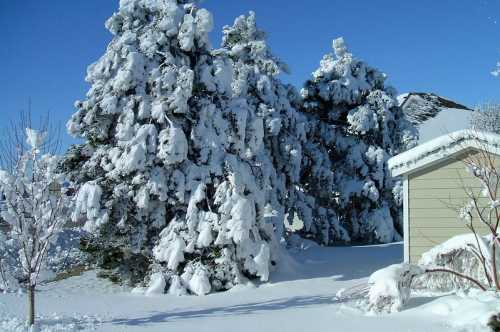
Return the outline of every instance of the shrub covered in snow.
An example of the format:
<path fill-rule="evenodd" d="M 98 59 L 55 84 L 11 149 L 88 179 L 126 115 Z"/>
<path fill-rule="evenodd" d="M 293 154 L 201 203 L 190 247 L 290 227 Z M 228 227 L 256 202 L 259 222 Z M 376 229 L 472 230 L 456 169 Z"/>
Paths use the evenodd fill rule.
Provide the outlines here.
<path fill-rule="evenodd" d="M 328 54 L 322 60 L 320 66 L 313 74 L 313 78 L 307 81 L 302 91 L 303 102 L 302 109 L 308 117 L 306 132 L 307 139 L 304 148 L 302 183 L 305 198 L 299 204 L 306 232 L 327 245 L 336 241 L 389 242 L 401 238 L 402 228 L 399 207 L 393 193 L 395 182 L 388 170 L 387 162 L 390 157 L 401 152 L 415 144 L 416 131 L 412 124 L 406 119 L 396 99 L 394 90 L 385 85 L 386 76 L 349 53 L 342 38 L 333 41 L 334 54 Z"/>
<path fill-rule="evenodd" d="M 410 296 L 411 286 L 413 279 L 418 276 L 423 274 L 425 270 L 418 266 L 407 264 L 395 264 L 377 271 L 371 275 L 368 282 L 370 287 L 368 295 L 369 309 L 375 312 L 388 312 L 388 313 L 400 311 L 408 300 Z"/>
<path fill-rule="evenodd" d="M 464 234 L 452 238 L 422 254 L 419 264 L 426 268 L 443 268 L 458 272 L 471 277 L 486 285 L 488 282 L 483 266 L 478 258 L 473 252 L 477 246 L 478 242 L 473 234 Z M 435 273 L 427 273 L 416 279 L 414 284 L 416 288 L 422 288 L 441 291 L 449 291 L 474 287 L 474 284 L 459 276 L 444 272 L 439 272 Z M 480 240 L 487 249 L 491 245 L 490 237 L 482 237 Z M 500 255 L 496 260 L 500 262 Z"/>
<path fill-rule="evenodd" d="M 411 289 L 419 289 L 445 291 L 455 291 L 475 287 L 485 291 L 481 294 L 478 289 L 472 289 L 462 302 L 474 303 L 471 309 L 477 308 L 482 310 L 469 312 L 466 316 L 458 318 L 460 322 L 453 322 L 459 325 L 469 324 L 475 320 L 470 317 L 481 317 L 482 323 L 486 327 L 487 319 L 492 315 L 488 310 L 498 305 L 498 295 L 494 292 L 487 292 L 488 288 L 494 289 L 493 280 L 488 280 L 485 270 L 492 267 L 488 264 L 483 265 L 479 259 L 477 246 L 483 246 L 483 252 L 489 252 L 488 248 L 493 244 L 489 236 L 475 238 L 475 234 L 465 234 L 453 238 L 433 248 L 422 255 L 419 265 L 403 264 L 392 265 L 376 272 L 370 276 L 368 297 L 369 309 L 375 312 L 390 312 L 399 311 L 409 299 Z"/>

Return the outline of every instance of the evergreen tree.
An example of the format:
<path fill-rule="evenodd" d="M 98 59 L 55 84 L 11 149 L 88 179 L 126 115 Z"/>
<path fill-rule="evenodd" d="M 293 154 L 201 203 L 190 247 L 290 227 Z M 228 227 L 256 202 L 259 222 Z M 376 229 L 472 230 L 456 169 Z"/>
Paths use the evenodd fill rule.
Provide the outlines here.
<path fill-rule="evenodd" d="M 351 56 L 341 38 L 333 41 L 334 54 L 328 54 L 323 58 L 319 67 L 302 90 L 303 103 L 302 110 L 308 116 L 307 141 L 304 147 L 304 157 L 302 175 L 302 187 L 305 193 L 312 197 L 309 201 L 316 211 L 322 211 L 323 217 L 317 217 L 306 224 L 305 232 L 327 245 L 339 241 L 360 241 L 366 243 L 379 242 L 386 243 L 400 238 L 402 230 L 397 199 L 394 194 L 399 187 L 388 171 L 387 160 L 392 156 L 401 152 L 415 144 L 416 130 L 406 119 L 395 97 L 395 92 L 392 88 L 385 86 L 386 75 Z"/>
<path fill-rule="evenodd" d="M 78 110 L 68 123 L 69 132 L 86 141 L 70 150 L 63 165 L 80 187 L 74 219 L 86 219 L 85 228 L 93 234 L 87 245 L 102 267 L 118 269 L 119 275 L 137 283 L 147 275 L 150 282 L 149 292 L 158 292 L 206 294 L 211 291 L 227 289 L 249 277 L 267 280 L 276 245 L 274 232 L 279 228 L 275 218 L 284 213 L 282 193 L 285 181 L 270 159 L 263 136 L 271 130 L 278 136 L 280 129 L 268 129 L 282 120 L 268 120 L 279 115 L 258 106 L 259 112 L 237 93 L 240 80 L 233 80 L 233 71 L 237 72 L 227 50 L 212 51 L 207 36 L 212 27 L 212 18 L 209 12 L 196 6 L 193 1 L 171 0 L 122 0 L 118 11 L 105 24 L 114 36 L 103 58 L 89 67 L 87 79 L 91 86 L 85 101 L 75 103 Z M 285 94 L 286 88 L 272 86 L 272 78 L 263 74 L 260 83 L 263 94 Z M 280 111 L 288 105 L 285 97 L 279 100 L 284 104 Z"/>
<path fill-rule="evenodd" d="M 292 105 L 293 101 L 297 98 L 297 93 L 293 86 L 283 84 L 278 77 L 281 73 L 289 73 L 286 64 L 272 54 L 267 44 L 265 33 L 256 26 L 255 12 L 250 12 L 248 16 L 241 16 L 236 19 L 233 25 L 224 27 L 222 48 L 220 51 L 232 59 L 234 71 L 233 91 L 234 103 L 240 107 L 247 110 L 246 128 L 242 129 L 247 133 L 262 130 L 263 149 L 264 153 L 255 156 L 255 160 L 262 170 L 273 174 L 265 174 L 261 177 L 269 181 L 264 184 L 267 196 L 266 200 L 273 211 L 273 224 L 277 235 L 282 238 L 284 234 L 284 218 L 294 209 L 295 186 L 299 183 L 302 152 L 302 141 L 305 137 L 303 117 Z M 249 153 L 241 148 L 239 153 Z M 257 128 L 254 124 L 256 120 L 258 124 Z"/>

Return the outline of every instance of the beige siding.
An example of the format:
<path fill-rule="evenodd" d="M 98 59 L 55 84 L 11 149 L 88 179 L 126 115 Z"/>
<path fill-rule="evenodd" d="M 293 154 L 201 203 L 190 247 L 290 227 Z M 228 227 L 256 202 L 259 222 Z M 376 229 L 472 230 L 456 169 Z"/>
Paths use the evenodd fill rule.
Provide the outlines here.
<path fill-rule="evenodd" d="M 422 253 L 453 236 L 470 232 L 458 217 L 458 211 L 468 200 L 464 190 L 464 186 L 473 189 L 476 194 L 480 192 L 480 184 L 467 171 L 462 156 L 447 161 L 409 176 L 409 205 L 408 209 L 409 227 L 409 250 L 410 262 L 418 261 Z M 482 233 L 487 233 L 486 228 L 476 220 L 474 225 Z"/>

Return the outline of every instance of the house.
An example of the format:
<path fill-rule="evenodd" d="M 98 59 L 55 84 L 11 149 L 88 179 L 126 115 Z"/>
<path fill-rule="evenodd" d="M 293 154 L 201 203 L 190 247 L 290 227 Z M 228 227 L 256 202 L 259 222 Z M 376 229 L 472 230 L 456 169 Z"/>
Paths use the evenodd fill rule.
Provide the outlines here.
<path fill-rule="evenodd" d="M 404 262 L 417 263 L 422 253 L 456 235 L 468 233 L 465 223 L 460 219 L 458 210 L 470 201 L 464 188 L 472 188 L 476 193 L 482 189 L 479 181 L 471 175 L 465 163 L 467 157 L 476 156 L 482 151 L 486 151 L 496 161 L 500 161 L 500 135 L 489 133 L 480 133 L 469 130 L 463 130 L 442 136 L 420 145 L 390 159 L 388 163 L 390 171 L 394 177 L 402 177 L 403 181 L 404 250 Z M 486 227 L 474 218 L 472 223 L 479 233 L 488 233 Z"/>

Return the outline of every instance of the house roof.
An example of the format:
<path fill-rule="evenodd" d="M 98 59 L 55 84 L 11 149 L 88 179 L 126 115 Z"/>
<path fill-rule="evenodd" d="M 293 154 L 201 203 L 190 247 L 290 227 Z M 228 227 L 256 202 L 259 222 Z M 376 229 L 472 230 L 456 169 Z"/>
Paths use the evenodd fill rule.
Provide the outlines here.
<path fill-rule="evenodd" d="M 500 135 L 492 133 L 480 132 L 468 129 L 454 132 L 434 139 L 393 157 L 388 162 L 389 168 L 393 176 L 398 176 L 411 173 L 436 164 L 447 158 L 449 158 L 466 150 L 474 149 L 477 150 L 485 150 L 495 154 L 500 155 Z"/>

